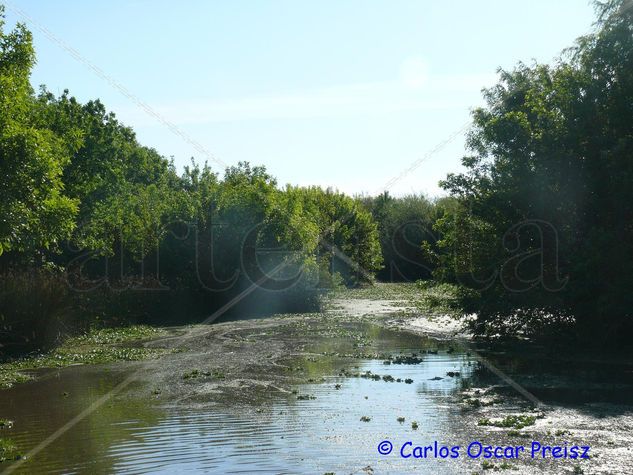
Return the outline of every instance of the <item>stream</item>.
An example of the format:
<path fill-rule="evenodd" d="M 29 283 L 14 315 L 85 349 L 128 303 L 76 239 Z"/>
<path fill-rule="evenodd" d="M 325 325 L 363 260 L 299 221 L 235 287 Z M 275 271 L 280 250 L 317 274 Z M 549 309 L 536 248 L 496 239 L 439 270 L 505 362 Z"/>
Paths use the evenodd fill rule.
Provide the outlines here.
<path fill-rule="evenodd" d="M 345 335 L 316 342 L 289 362 L 288 371 L 301 373 L 303 382 L 292 386 L 292 392 L 275 392 L 246 404 L 227 401 L 192 406 L 164 398 L 144 380 L 136 382 L 96 410 L 31 459 L 16 466 L 16 473 L 278 473 L 472 473 L 481 468 L 481 460 L 400 457 L 397 452 L 403 443 L 461 445 L 486 436 L 461 399 L 464 390 L 497 385 L 504 399 L 497 411 L 526 410 L 525 401 L 499 383 L 499 378 L 485 369 L 471 350 L 458 344 L 384 329 L 360 322 L 354 330 L 361 335 L 371 334 L 371 349 L 350 341 Z M 40 371 L 38 380 L 18 385 L 0 393 L 0 416 L 14 420 L 14 427 L 5 431 L 25 454 L 132 373 L 129 363 Z M 591 418 L 601 411 L 603 421 L 615 407 L 615 417 L 629 414 L 632 384 L 630 368 L 622 368 L 615 374 L 581 366 L 581 374 L 566 372 L 568 381 L 557 386 L 535 368 L 544 364 L 541 358 L 510 359 L 491 352 L 487 357 L 494 359 L 548 402 L 564 407 L 570 403 L 586 410 L 587 404 L 606 403 L 612 409 L 594 409 Z M 384 439 L 393 443 L 394 453 L 380 456 L 377 447 Z M 565 412 L 552 427 L 575 420 L 572 412 Z M 598 394 L 615 396 L 600 400 Z M 542 374 L 538 384 L 533 376 Z M 583 380 L 583 389 L 574 386 Z M 592 391 L 598 385 L 603 391 Z"/>

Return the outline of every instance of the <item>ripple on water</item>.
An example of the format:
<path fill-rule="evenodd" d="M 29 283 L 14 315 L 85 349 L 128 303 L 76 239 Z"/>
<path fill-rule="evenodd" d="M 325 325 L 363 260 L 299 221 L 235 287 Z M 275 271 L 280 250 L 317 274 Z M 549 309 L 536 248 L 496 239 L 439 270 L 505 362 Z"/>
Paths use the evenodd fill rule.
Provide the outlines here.
<path fill-rule="evenodd" d="M 376 451 L 377 444 L 384 439 L 431 441 L 451 437 L 447 432 L 449 418 L 453 417 L 449 398 L 459 386 L 461 380 L 445 376 L 448 371 L 458 371 L 467 378 L 470 368 L 464 355 L 426 355 L 422 363 L 414 365 L 384 365 L 382 360 L 355 361 L 359 369 L 348 369 L 349 373 L 370 371 L 375 374 L 390 375 L 403 382 L 388 382 L 356 377 L 328 376 L 323 383 L 301 385 L 297 393 L 313 395 L 315 400 L 279 399 L 263 412 L 248 415 L 213 411 L 191 411 L 185 414 L 173 409 L 153 427 L 129 426 L 130 437 L 112 446 L 107 455 L 115 460 L 113 467 L 118 473 L 149 473 L 199 470 L 236 473 L 271 472 L 285 473 L 357 470 L 369 465 L 375 468 L 386 467 L 401 470 L 414 470 L 413 464 L 379 456 Z M 413 420 L 420 422 L 416 432 L 410 427 Z M 426 464 L 429 471 L 435 473 L 440 469 Z M 370 416 L 370 422 L 361 422 L 361 416 Z M 408 378 L 415 380 L 411 385 L 403 383 Z M 404 424 L 397 421 L 399 416 L 405 417 Z M 441 374 L 442 380 L 432 380 Z"/>
<path fill-rule="evenodd" d="M 455 465 L 426 461 L 423 465 L 403 460 L 396 456 L 380 456 L 377 452 L 377 444 L 385 439 L 393 440 L 395 446 L 406 440 L 429 443 L 435 440 L 450 442 L 450 421 L 454 416 L 449 399 L 471 373 L 470 357 L 458 352 L 447 354 L 424 354 L 419 364 L 383 364 L 383 360 L 359 360 L 343 361 L 333 358 L 334 375 L 318 375 L 323 382 L 297 386 L 298 394 L 313 395 L 315 399 L 297 400 L 295 395 L 274 399 L 259 412 L 214 406 L 206 410 L 171 407 L 123 398 L 108 402 L 19 469 L 23 473 L 184 473 L 193 471 L 223 473 L 313 473 L 357 471 L 369 465 L 375 469 L 435 473 L 455 471 Z M 0 403 L 0 415 L 10 414 L 16 423 L 9 436 L 24 450 L 34 446 L 127 376 L 122 372 L 106 372 L 96 366 L 52 372 L 39 381 L 18 386 L 6 392 Z M 389 382 L 357 377 L 336 376 L 344 368 L 347 374 L 369 372 L 391 376 L 403 382 Z M 459 371 L 462 377 L 447 377 L 448 371 Z M 412 430 L 411 421 L 419 422 L 419 430 Z M 412 385 L 403 383 L 406 378 L 413 379 Z M 362 416 L 370 417 L 369 423 L 361 421 Z M 398 422 L 397 417 L 405 417 L 405 423 Z"/>

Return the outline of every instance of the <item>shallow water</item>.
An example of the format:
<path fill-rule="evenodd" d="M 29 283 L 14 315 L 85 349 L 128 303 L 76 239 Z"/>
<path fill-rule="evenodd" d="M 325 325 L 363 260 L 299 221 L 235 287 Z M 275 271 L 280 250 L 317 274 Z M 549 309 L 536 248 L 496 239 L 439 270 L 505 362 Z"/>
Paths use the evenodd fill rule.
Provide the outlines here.
<path fill-rule="evenodd" d="M 378 455 L 376 446 L 385 438 L 393 441 L 449 438 L 454 411 L 450 398 L 473 368 L 471 358 L 463 353 L 440 350 L 438 354 L 422 354 L 421 347 L 435 347 L 432 341 L 408 337 L 399 340 L 389 333 L 380 351 L 397 354 L 418 352 L 423 359 L 419 364 L 384 364 L 382 359 L 349 359 L 332 356 L 300 359 L 296 361 L 315 382 L 296 386 L 297 395 L 273 396 L 266 404 L 243 408 L 214 406 L 206 410 L 164 405 L 158 396 L 139 400 L 124 394 L 115 397 L 18 469 L 22 473 L 83 473 L 87 472 L 148 473 L 180 473 L 194 471 L 229 473 L 313 473 L 358 471 L 369 465 L 373 468 L 390 467 L 400 458 Z M 38 381 L 20 385 L 1 394 L 0 415 L 16 422 L 5 434 L 25 453 L 126 377 L 126 372 L 105 365 L 49 371 Z M 400 378 L 401 382 L 388 382 L 366 378 L 340 376 L 342 370 L 352 373 L 370 372 Z M 462 378 L 445 376 L 448 371 L 460 371 Z M 298 395 L 310 395 L 315 399 L 299 400 Z M 416 420 L 420 429 L 413 430 L 410 423 Z M 415 469 L 413 462 L 399 469 Z M 403 424 L 396 421 L 399 416 L 407 418 Z M 327 349 L 337 349 L 336 344 L 327 344 Z M 371 417 L 369 422 L 360 421 L 362 416 Z M 412 378 L 414 383 L 406 384 L 405 378 Z"/>
<path fill-rule="evenodd" d="M 293 361 L 306 377 L 316 382 L 296 386 L 297 395 L 275 395 L 249 406 L 211 405 L 206 409 L 193 409 L 163 402 L 160 397 L 152 395 L 152 388 L 133 387 L 131 391 L 117 395 L 34 457 L 19 466 L 17 473 L 258 473 L 371 473 L 368 466 L 377 473 L 453 473 L 464 471 L 462 461 L 435 459 L 417 460 L 399 458 L 397 452 L 402 443 L 410 440 L 417 444 L 445 443 L 450 445 L 464 442 L 462 413 L 455 397 L 459 389 L 484 382 L 499 383 L 466 350 L 454 344 L 385 331 L 377 327 L 358 324 L 363 334 L 369 335 L 373 346 L 367 353 L 380 352 L 393 356 L 415 354 L 422 360 L 417 364 L 384 364 L 384 357 L 360 359 L 339 355 L 364 352 L 363 343 L 353 343 L 343 335 L 310 348 L 310 354 L 324 353 L 328 356 L 304 356 Z M 20 385 L 0 393 L 0 416 L 15 421 L 14 428 L 1 431 L 0 437 L 10 437 L 22 452 L 27 452 L 130 374 L 123 364 L 110 366 L 77 367 L 48 371 L 37 381 Z M 556 386 L 538 385 L 532 381 L 535 375 L 545 379 L 542 362 L 540 373 L 532 363 L 517 362 L 502 355 L 488 354 L 513 375 L 557 396 Z M 384 456 L 377 453 L 377 446 L 384 439 L 394 443 L 394 453 Z M 389 375 L 402 382 L 389 382 L 354 376 L 368 372 L 382 376 Z M 575 385 L 583 379 L 570 372 Z M 410 426 L 414 420 L 420 425 L 416 431 Z M 460 372 L 459 376 L 449 377 L 448 372 Z M 414 380 L 410 385 L 403 381 L 408 378 Z M 297 396 L 311 396 L 300 401 Z M 618 384 L 624 384 L 619 373 Z"/>
<path fill-rule="evenodd" d="M 298 394 L 314 396 L 311 400 L 278 399 L 260 413 L 236 414 L 232 412 L 167 410 L 156 425 L 150 427 L 136 423 L 126 425 L 130 437 L 111 445 L 106 457 L 113 459 L 112 468 L 119 473 L 150 473 L 198 470 L 220 473 L 252 473 L 257 472 L 294 473 L 298 471 L 312 473 L 355 471 L 370 465 L 374 468 L 389 465 L 389 458 L 377 455 L 377 444 L 384 439 L 402 440 L 414 438 L 424 440 L 446 433 L 452 408 L 446 399 L 459 386 L 459 381 L 448 378 L 437 381 L 427 381 L 432 377 L 453 370 L 465 370 L 463 357 L 429 355 L 428 361 L 418 365 L 384 365 L 378 360 L 361 361 L 358 370 L 391 375 L 395 378 L 418 378 L 413 384 L 377 381 L 362 378 L 326 377 L 323 383 L 298 386 Z M 421 424 L 416 432 L 410 427 L 414 419 Z M 406 422 L 401 424 L 396 420 L 399 415 L 406 417 Z M 371 417 L 369 422 L 360 421 L 362 416 Z M 340 389 L 333 389 L 340 383 Z"/>

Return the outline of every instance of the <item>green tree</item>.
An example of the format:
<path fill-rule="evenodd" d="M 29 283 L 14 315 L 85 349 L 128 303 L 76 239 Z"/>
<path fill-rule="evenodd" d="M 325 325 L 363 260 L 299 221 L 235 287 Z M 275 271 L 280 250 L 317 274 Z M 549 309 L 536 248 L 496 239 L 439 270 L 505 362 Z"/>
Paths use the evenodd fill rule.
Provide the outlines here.
<path fill-rule="evenodd" d="M 10 33 L 4 33 L 3 7 L 0 6 L 0 173 L 2 177 L 0 185 L 0 253 L 5 250 L 24 251 L 33 251 L 41 248 L 52 249 L 69 236 L 75 225 L 78 201 L 66 195 L 62 178 L 64 169 L 81 140 L 74 129 L 60 136 L 39 124 L 34 103 L 33 93 L 29 80 L 35 60 L 31 33 L 21 23 Z"/>
<path fill-rule="evenodd" d="M 633 93 L 633 11 L 620 0 L 597 3 L 598 21 L 594 32 L 581 38 L 552 66 L 519 64 L 512 72 L 500 71 L 500 83 L 485 93 L 487 106 L 473 111 L 474 124 L 468 143 L 473 155 L 462 160 L 468 173 L 449 176 L 443 184 L 461 203 L 459 213 L 438 223 L 445 236 L 441 244 L 446 254 L 442 272 L 455 278 L 469 274 L 463 282 L 480 290 L 478 330 L 509 328 L 514 332 L 523 324 L 523 329 L 535 328 L 534 319 L 545 316 L 574 317 L 577 330 L 591 335 L 597 327 L 610 338 L 631 333 L 633 298 L 629 289 L 633 283 L 633 229 L 630 225 L 633 214 Z"/>
<path fill-rule="evenodd" d="M 378 226 L 381 250 L 385 264 L 384 268 L 378 272 L 378 278 L 389 281 L 413 281 L 421 279 L 429 279 L 435 266 L 435 262 L 430 255 L 435 246 L 437 236 L 433 226 L 441 214 L 441 208 L 434 202 L 421 195 L 412 195 L 395 198 L 386 192 L 374 198 L 363 198 L 362 202 L 371 212 Z"/>
<path fill-rule="evenodd" d="M 303 200 L 302 208 L 319 230 L 318 237 L 319 249 L 317 258 L 323 271 L 330 274 L 339 273 L 348 284 L 354 284 L 373 280 L 373 274 L 382 267 L 382 258 L 377 225 L 369 211 L 357 200 L 338 192 L 330 190 L 324 190 L 318 187 L 300 188 L 289 187 L 286 193 L 297 193 L 301 195 Z"/>

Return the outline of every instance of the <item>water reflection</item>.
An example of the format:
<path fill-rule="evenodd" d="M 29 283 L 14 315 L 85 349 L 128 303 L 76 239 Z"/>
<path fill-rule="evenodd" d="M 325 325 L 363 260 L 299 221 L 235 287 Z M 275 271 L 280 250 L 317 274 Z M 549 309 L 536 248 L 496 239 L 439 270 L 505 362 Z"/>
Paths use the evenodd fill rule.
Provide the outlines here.
<path fill-rule="evenodd" d="M 296 394 L 284 396 L 273 395 L 253 405 L 216 405 L 201 409 L 165 404 L 148 388 L 137 387 L 112 399 L 40 453 L 19 467 L 18 473 L 189 473 L 194 471 L 216 473 L 360 473 L 368 466 L 378 473 L 456 473 L 462 461 L 430 460 L 415 461 L 377 454 L 377 445 L 387 438 L 398 448 L 407 439 L 419 444 L 458 442 L 462 419 L 454 394 L 463 387 L 499 384 L 499 380 L 477 363 L 476 358 L 457 345 L 388 331 L 365 323 L 342 328 L 333 325 L 331 338 L 318 339 L 291 363 L 309 383 L 296 386 Z M 10 437 L 23 452 L 27 452 L 130 374 L 114 366 L 73 367 L 46 372 L 41 379 L 0 393 L 0 417 L 15 420 L 14 428 L 0 432 L 0 437 Z M 631 404 L 631 376 L 628 367 L 601 365 L 556 366 L 543 357 L 510 358 L 507 353 L 488 352 L 486 356 L 547 402 L 557 402 L 566 394 L 592 402 L 600 395 L 618 394 Z M 395 364 L 393 356 L 416 355 L 415 364 Z M 411 427 L 414 421 L 418 423 L 417 431 Z"/>
<path fill-rule="evenodd" d="M 304 367 L 308 378 L 318 382 L 297 386 L 296 393 L 310 395 L 315 399 L 299 400 L 296 395 L 274 398 L 262 406 L 240 408 L 215 406 L 205 410 L 163 406 L 158 398 L 148 396 L 143 401 L 124 395 L 110 401 L 29 461 L 20 466 L 18 473 L 83 473 L 87 472 L 146 473 L 183 473 L 192 471 L 229 473 L 318 473 L 360 470 L 369 465 L 374 468 L 397 466 L 399 459 L 379 456 L 375 449 L 381 440 L 441 439 L 451 416 L 449 397 L 459 387 L 461 378 L 445 376 L 448 371 L 460 372 L 462 378 L 468 378 L 471 369 L 469 357 L 459 352 L 426 354 L 424 348 L 435 347 L 433 342 L 408 337 L 398 340 L 397 335 L 378 332 L 372 338 L 381 339 L 381 351 L 396 354 L 418 352 L 422 358 L 419 364 L 384 364 L 383 359 L 354 359 L 335 356 L 298 358 L 295 363 Z M 18 386 L 1 394 L 0 417 L 11 417 L 16 423 L 8 434 L 23 451 L 27 451 L 102 395 L 125 377 L 125 373 L 103 367 L 78 367 L 49 372 L 39 381 Z M 367 378 L 338 376 L 366 372 L 381 375 L 389 375 L 402 382 L 388 382 Z M 339 345 L 326 345 L 340 354 L 358 346 L 342 340 Z M 409 462 L 396 471 L 417 469 Z M 415 419 L 420 425 L 416 432 L 410 425 Z M 361 416 L 369 416 L 370 422 L 361 422 Z M 405 423 L 398 422 L 397 417 L 405 417 Z M 403 383 L 410 377 L 412 384 Z"/>
<path fill-rule="evenodd" d="M 449 418 L 453 417 L 449 397 L 459 386 L 459 379 L 445 376 L 448 371 L 459 371 L 467 377 L 470 368 L 464 355 L 427 355 L 422 363 L 415 365 L 384 365 L 382 360 L 359 361 L 350 370 L 392 376 L 396 379 L 413 379 L 414 383 L 376 381 L 366 378 L 327 376 L 323 382 L 298 386 L 298 395 L 308 394 L 315 399 L 300 400 L 293 398 L 278 399 L 260 412 L 251 412 L 247 415 L 220 411 L 196 411 L 185 414 L 172 408 L 155 426 L 126 425 L 130 435 L 126 440 L 111 446 L 108 456 L 116 460 L 112 465 L 117 473 L 168 473 L 195 471 L 229 473 L 321 473 L 359 470 L 370 464 L 375 470 L 381 467 L 399 471 L 415 470 L 412 463 L 378 455 L 375 448 L 382 439 L 401 440 L 440 440 L 451 437 L 446 432 Z M 426 464 L 430 473 L 437 473 L 439 469 L 430 462 Z M 410 427 L 414 420 L 420 424 L 416 432 Z M 361 422 L 363 416 L 370 417 L 370 422 Z M 404 424 L 397 421 L 400 416 L 405 418 Z M 442 374 L 444 379 L 432 380 Z"/>

